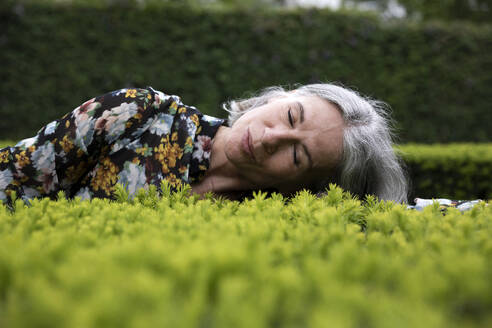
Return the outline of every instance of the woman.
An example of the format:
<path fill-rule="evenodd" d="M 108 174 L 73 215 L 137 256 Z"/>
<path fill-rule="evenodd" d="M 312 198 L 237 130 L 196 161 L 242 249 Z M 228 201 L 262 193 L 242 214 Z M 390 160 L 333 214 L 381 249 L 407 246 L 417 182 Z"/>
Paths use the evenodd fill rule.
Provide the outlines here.
<path fill-rule="evenodd" d="M 168 95 L 153 89 L 122 89 L 89 100 L 72 112 L 42 128 L 35 137 L 23 140 L 15 146 L 0 150 L 0 200 L 10 203 L 13 192 L 26 201 L 36 197 L 55 197 L 61 189 L 69 196 L 111 198 L 115 183 L 124 184 L 132 196 L 139 189 L 154 184 L 159 188 L 161 180 L 167 180 L 174 190 L 183 184 L 190 184 L 194 193 L 201 194 L 211 192 L 234 199 L 248 191 L 263 189 L 275 190 L 287 195 L 304 188 L 317 192 L 324 190 L 332 181 L 357 195 L 373 194 L 381 199 L 406 202 L 407 186 L 404 173 L 393 150 L 390 132 L 383 103 L 365 98 L 353 91 L 333 84 L 311 84 L 289 91 L 276 87 L 265 89 L 259 96 L 230 102 L 223 107 L 230 113 L 228 126 L 220 119 L 201 114 L 196 108 L 182 104 L 180 97 Z"/>

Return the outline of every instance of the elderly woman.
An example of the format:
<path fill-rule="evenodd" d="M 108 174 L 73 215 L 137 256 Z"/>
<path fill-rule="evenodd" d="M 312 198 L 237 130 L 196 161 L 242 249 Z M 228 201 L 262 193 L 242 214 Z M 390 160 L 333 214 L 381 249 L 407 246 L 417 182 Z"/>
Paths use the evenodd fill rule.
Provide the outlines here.
<path fill-rule="evenodd" d="M 370 193 L 381 199 L 406 202 L 407 186 L 405 175 L 393 149 L 384 103 L 365 98 L 353 91 L 333 84 L 311 84 L 289 91 L 279 87 L 267 88 L 256 97 L 229 102 L 223 106 L 229 113 L 228 126 L 224 120 L 201 114 L 195 107 L 184 105 L 179 97 L 165 94 L 150 87 L 143 89 L 122 89 L 91 99 L 62 118 L 43 127 L 35 137 L 23 140 L 14 147 L 0 149 L 0 200 L 10 204 L 13 192 L 25 201 L 37 197 L 54 197 L 62 189 L 68 197 L 80 196 L 85 199 L 94 197 L 111 198 L 116 184 L 121 182 L 132 195 L 139 189 L 154 184 L 159 188 L 162 180 L 167 180 L 174 190 L 185 184 L 190 184 L 194 193 L 203 194 L 209 191 L 235 200 L 247 191 L 268 189 L 289 195 L 300 189 L 309 189 L 315 192 L 322 191 L 333 182 L 361 197 Z"/>

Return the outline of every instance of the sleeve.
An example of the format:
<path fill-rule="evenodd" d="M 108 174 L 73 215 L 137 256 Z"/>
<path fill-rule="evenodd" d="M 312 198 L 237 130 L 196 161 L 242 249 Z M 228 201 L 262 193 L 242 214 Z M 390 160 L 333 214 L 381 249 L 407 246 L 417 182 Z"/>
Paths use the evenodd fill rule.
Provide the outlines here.
<path fill-rule="evenodd" d="M 117 144 L 121 146 L 145 131 L 153 120 L 156 106 L 153 106 L 155 90 L 149 89 L 123 89 L 115 91 L 90 99 L 61 118 L 52 122 L 41 128 L 35 137 L 24 139 L 15 146 L 3 151 L 8 151 L 8 169 L 9 173 L 0 173 L 0 189 L 4 193 L 3 197 L 8 202 L 8 190 L 16 190 L 17 196 L 26 200 L 37 197 L 47 197 L 54 198 L 60 190 L 66 191 L 67 196 L 71 196 L 79 180 L 96 164 L 99 159 L 107 154 L 113 145 Z"/>

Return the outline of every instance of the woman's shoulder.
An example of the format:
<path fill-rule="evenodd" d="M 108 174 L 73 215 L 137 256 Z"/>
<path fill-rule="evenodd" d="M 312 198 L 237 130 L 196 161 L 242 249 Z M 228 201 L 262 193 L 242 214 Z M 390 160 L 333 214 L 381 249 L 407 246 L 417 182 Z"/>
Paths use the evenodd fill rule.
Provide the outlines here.
<path fill-rule="evenodd" d="M 180 97 L 163 91 L 154 89 L 152 86 L 148 86 L 144 87 L 129 87 L 118 89 L 101 94 L 94 99 L 111 98 L 117 98 L 129 100 L 141 100 L 150 99 L 157 95 L 161 100 L 167 99 L 180 100 Z"/>
<path fill-rule="evenodd" d="M 211 125 L 222 124 L 224 120 L 208 116 L 203 114 L 199 109 L 192 105 L 184 104 L 180 96 L 155 89 L 151 85 L 144 88 L 124 88 L 112 91 L 98 97 L 92 99 L 82 106 L 89 104 L 94 107 L 97 106 L 94 103 L 98 104 L 98 107 L 103 107 L 104 109 L 125 107 L 127 104 L 133 106 L 141 111 L 145 111 L 151 109 L 149 114 L 155 115 L 164 114 L 176 116 L 178 114 L 183 117 L 188 117 L 195 115 L 201 118 Z"/>
<path fill-rule="evenodd" d="M 150 107 L 157 110 L 170 109 L 172 112 L 174 108 L 185 106 L 182 102 L 179 96 L 167 93 L 163 91 L 157 90 L 150 86 L 143 88 L 136 87 L 132 88 L 125 88 L 119 89 L 105 93 L 91 99 L 82 105 L 81 107 L 88 105 L 94 107 L 98 104 L 106 109 L 120 106 L 123 104 L 133 104 L 146 109 Z"/>

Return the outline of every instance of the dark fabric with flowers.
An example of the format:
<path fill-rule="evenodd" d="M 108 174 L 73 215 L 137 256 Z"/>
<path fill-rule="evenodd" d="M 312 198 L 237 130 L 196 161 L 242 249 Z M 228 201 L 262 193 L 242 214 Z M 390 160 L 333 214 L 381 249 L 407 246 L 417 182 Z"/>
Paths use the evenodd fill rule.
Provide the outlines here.
<path fill-rule="evenodd" d="M 122 89 L 91 99 L 60 119 L 50 123 L 42 128 L 35 137 L 23 140 L 13 147 L 0 149 L 0 202 L 10 203 L 13 190 L 18 197 L 27 201 L 32 198 L 45 197 L 55 198 L 61 189 L 69 197 L 77 196 L 87 199 L 95 197 L 102 198 L 112 198 L 115 185 L 121 182 L 132 196 L 141 188 L 147 188 L 152 184 L 160 188 L 161 180 L 166 180 L 174 191 L 184 184 L 191 184 L 197 182 L 202 178 L 209 166 L 212 139 L 220 126 L 224 124 L 224 120 L 201 114 L 195 107 L 184 105 L 178 96 L 168 95 L 149 87 L 145 89 Z"/>

